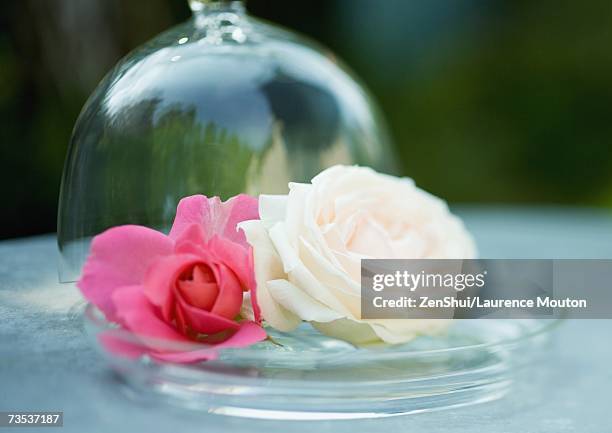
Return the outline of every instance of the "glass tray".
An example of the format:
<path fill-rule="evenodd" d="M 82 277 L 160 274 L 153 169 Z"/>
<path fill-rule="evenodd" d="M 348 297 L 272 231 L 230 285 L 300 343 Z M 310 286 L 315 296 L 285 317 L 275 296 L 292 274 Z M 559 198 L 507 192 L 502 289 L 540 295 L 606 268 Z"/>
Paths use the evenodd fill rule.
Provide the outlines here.
<path fill-rule="evenodd" d="M 133 394 L 145 398 L 162 398 L 170 403 L 211 413 L 255 418 L 304 420 L 369 418 L 401 415 L 467 405 L 498 399 L 509 391 L 514 373 L 530 365 L 558 320 L 455 320 L 443 335 L 420 337 L 405 345 L 358 348 L 348 343 L 324 336 L 307 324 L 288 334 L 267 330 L 272 339 L 247 348 L 221 350 L 217 360 L 193 364 L 171 364 L 158 362 L 145 355 L 133 360 L 106 350 L 101 338 L 105 334 L 133 344 L 136 340 L 134 335 L 109 323 L 95 307 L 88 305 L 84 314 L 87 333 Z M 203 347 L 194 343 L 192 347 L 180 347 L 189 350 Z M 170 346 L 170 342 L 159 341 L 155 344 Z"/>

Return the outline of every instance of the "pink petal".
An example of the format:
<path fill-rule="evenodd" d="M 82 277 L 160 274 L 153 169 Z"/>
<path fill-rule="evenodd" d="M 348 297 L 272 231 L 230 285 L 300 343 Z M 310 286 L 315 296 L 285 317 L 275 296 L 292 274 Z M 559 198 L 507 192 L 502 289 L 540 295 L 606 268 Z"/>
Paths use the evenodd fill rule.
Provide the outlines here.
<path fill-rule="evenodd" d="M 191 223 L 184 226 L 184 229 L 180 233 L 175 239 L 175 248 L 179 248 L 184 243 L 191 243 L 197 245 L 206 245 L 207 235 L 202 225 L 198 223 Z"/>
<path fill-rule="evenodd" d="M 240 325 L 234 321 L 207 311 L 196 308 L 186 303 L 180 294 L 181 293 L 176 293 L 176 301 L 182 312 L 184 319 L 194 331 L 204 334 L 214 334 L 228 330 L 234 330 L 238 329 Z"/>
<path fill-rule="evenodd" d="M 199 361 L 212 360 L 218 358 L 218 350 L 226 348 L 240 348 L 248 346 L 266 339 L 266 334 L 265 330 L 254 322 L 246 321 L 240 323 L 240 327 L 236 333 L 226 340 L 221 343 L 197 350 L 191 351 L 168 353 L 152 353 L 151 356 L 156 359 L 167 362 L 182 363 L 191 363 Z"/>
<path fill-rule="evenodd" d="M 177 241 L 175 252 L 181 254 L 190 254 L 205 257 L 208 262 L 212 260 L 220 261 L 229 267 L 236 275 L 239 279 L 243 289 L 251 292 L 251 301 L 256 322 L 261 324 L 261 312 L 257 303 L 255 275 L 253 269 L 253 252 L 251 246 L 243 247 L 236 243 L 218 236 L 213 236 L 209 241 L 205 250 L 203 246 L 195 244 L 186 240 Z"/>
<path fill-rule="evenodd" d="M 175 306 L 174 309 L 174 317 L 176 326 L 180 333 L 184 335 L 188 335 L 189 330 L 189 326 L 187 322 L 183 312 L 181 308 Z"/>
<path fill-rule="evenodd" d="M 209 249 L 216 257 L 233 270 L 243 286 L 247 290 L 251 292 L 251 301 L 256 322 L 261 324 L 261 311 L 257 303 L 256 288 L 256 283 L 254 271 L 254 266 L 253 251 L 250 245 L 245 248 L 241 248 L 240 245 L 228 240 L 215 236 L 209 241 Z"/>
<path fill-rule="evenodd" d="M 215 235 L 220 235 L 242 245 L 247 246 L 246 239 L 242 231 L 238 231 L 236 226 L 239 222 L 258 218 L 258 203 L 256 198 L 241 193 L 223 203 L 218 197 L 208 198 L 202 195 L 197 195 L 184 198 L 179 202 L 175 219 L 169 235 L 172 239 L 177 239 L 188 226 L 193 223 L 200 224 L 209 238 Z"/>
<path fill-rule="evenodd" d="M 239 279 L 246 291 L 255 286 L 255 279 L 252 259 L 250 251 L 250 247 L 245 247 L 228 239 L 222 238 L 218 236 L 214 236 L 209 240 L 208 247 L 209 251 L 214 254 L 214 257 L 221 261 L 227 266 L 232 269 Z"/>
<path fill-rule="evenodd" d="M 178 204 L 175 218 L 169 234 L 169 237 L 173 239 L 178 239 L 184 230 L 191 224 L 197 224 L 203 227 L 208 227 L 208 222 L 210 219 L 210 213 L 207 196 L 201 195 L 193 195 L 181 199 Z"/>
<path fill-rule="evenodd" d="M 189 268 L 204 261 L 200 257 L 192 254 L 175 254 L 160 258 L 151 264 L 144 277 L 143 287 L 144 293 L 150 302 L 161 309 L 162 316 L 167 322 L 172 320 L 175 284 L 180 275 Z"/>
<path fill-rule="evenodd" d="M 225 207 L 229 207 L 228 214 L 224 229 L 222 233 L 223 237 L 245 246 L 248 246 L 245 235 L 242 230 L 237 230 L 237 224 L 243 221 L 259 219 L 258 202 L 257 198 L 244 194 L 240 194 L 230 199 L 223 204 Z"/>
<path fill-rule="evenodd" d="M 146 271 L 150 264 L 158 258 L 172 253 L 174 245 L 173 241 L 163 234 L 145 227 L 132 225 L 125 225 L 112 228 L 95 237 L 92 242 L 90 252 L 83 269 L 83 273 L 77 285 L 81 290 L 85 298 L 101 310 L 109 320 L 116 321 L 115 309 L 111 300 L 114 290 L 122 286 L 140 284 L 143 280 Z"/>
<path fill-rule="evenodd" d="M 230 319 L 234 319 L 239 313 L 242 305 L 243 297 L 243 289 L 238 279 L 232 270 L 223 264 L 212 267 L 216 272 L 216 279 L 219 290 L 219 294 L 211 311 L 211 313 Z"/>
<path fill-rule="evenodd" d="M 189 254 L 198 256 L 206 259 L 206 261 L 210 261 L 210 255 L 205 248 L 205 245 L 199 244 L 194 243 L 189 241 L 184 240 L 176 244 L 175 249 L 175 254 Z"/>
<path fill-rule="evenodd" d="M 179 280 L 177 283 L 179 291 L 183 298 L 191 305 L 197 308 L 208 311 L 212 310 L 220 291 L 213 272 L 208 265 L 203 264 L 199 264 L 194 266 L 191 280 Z"/>
<path fill-rule="evenodd" d="M 187 338 L 178 332 L 170 325 L 159 317 L 157 313 L 154 305 L 150 303 L 145 294 L 142 286 L 127 286 L 117 289 L 113 294 L 112 299 L 116 307 L 116 311 L 119 321 L 125 328 L 133 333 L 147 346 L 154 349 L 160 349 L 159 345 L 163 345 L 163 341 L 178 342 L 190 342 Z M 160 343 L 149 340 L 149 338 L 160 340 Z"/>

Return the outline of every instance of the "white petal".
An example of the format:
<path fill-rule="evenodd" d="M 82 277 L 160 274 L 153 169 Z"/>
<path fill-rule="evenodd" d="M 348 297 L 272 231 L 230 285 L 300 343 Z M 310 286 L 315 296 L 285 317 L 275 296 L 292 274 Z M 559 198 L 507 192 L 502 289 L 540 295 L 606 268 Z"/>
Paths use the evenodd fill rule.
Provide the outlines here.
<path fill-rule="evenodd" d="M 350 342 L 354 344 L 359 345 L 380 341 L 380 339 L 373 331 L 370 325 L 350 320 L 351 319 L 341 319 L 335 321 L 326 323 L 318 322 L 313 322 L 311 325 L 324 334 L 331 337 L 336 338 Z"/>
<path fill-rule="evenodd" d="M 314 275 L 301 263 L 288 274 L 288 280 L 303 291 L 310 297 L 316 300 L 322 304 L 337 312 L 343 317 L 355 317 L 353 312 L 339 301 L 339 299 L 334 296 L 335 291 L 325 286 L 313 276 Z"/>
<path fill-rule="evenodd" d="M 260 307 L 262 316 L 266 323 L 279 331 L 288 332 L 293 330 L 301 323 L 301 319 L 292 312 L 286 309 L 273 298 L 269 289 L 269 282 L 258 285 L 257 300 Z"/>
<path fill-rule="evenodd" d="M 267 195 L 263 194 L 259 196 L 259 212 L 261 220 L 267 229 L 277 222 L 284 220 L 286 215 L 287 201 L 287 195 Z"/>
<path fill-rule="evenodd" d="M 305 239 L 301 237 L 300 242 L 301 242 L 300 257 L 303 263 L 324 286 L 329 287 L 342 292 L 342 296 L 357 297 L 357 302 L 360 298 L 361 294 L 361 282 L 360 275 L 352 276 L 343 271 L 343 267 L 337 267 L 328 261 Z M 338 295 L 335 296 L 340 299 Z"/>
<path fill-rule="evenodd" d="M 285 273 L 288 273 L 299 264 L 300 260 L 296 248 L 296 246 L 292 245 L 287 236 L 286 227 L 284 222 L 278 222 L 269 229 L 269 237 L 283 265 Z"/>
<path fill-rule="evenodd" d="M 302 319 L 308 321 L 312 321 L 329 322 L 341 318 L 342 316 L 309 296 L 297 287 L 288 281 L 279 279 L 271 281 L 267 283 L 270 292 L 275 301 L 282 305 L 286 309 L 294 313 Z"/>
<path fill-rule="evenodd" d="M 244 221 L 238 225 L 245 233 L 247 240 L 253 247 L 255 277 L 257 284 L 257 300 L 264 320 L 271 326 L 282 331 L 290 331 L 299 325 L 300 319 L 275 301 L 270 294 L 267 284 L 268 281 L 287 277 L 283 270 L 282 263 L 269 238 L 268 234 L 260 220 Z"/>
<path fill-rule="evenodd" d="M 312 185 L 297 183 L 290 183 L 289 185 L 290 191 L 287 197 L 286 219 L 285 217 L 287 233 L 289 238 L 293 245 L 295 245 L 298 235 L 303 231 L 304 221 L 305 219 L 315 217 L 312 215 L 306 215 L 306 205 L 309 195 L 312 190 Z"/>
<path fill-rule="evenodd" d="M 405 343 L 410 341 L 420 335 L 432 335 L 440 333 L 448 327 L 450 321 L 445 319 L 414 319 L 394 320 L 388 319 L 374 321 L 370 323 L 375 333 L 385 342 L 393 344 Z"/>
<path fill-rule="evenodd" d="M 285 228 L 285 224 L 281 222 L 274 225 L 269 231 L 269 235 L 272 242 L 284 267 L 284 271 L 288 276 L 287 280 L 304 291 L 306 295 L 324 305 L 344 315 L 351 314 L 347 308 L 335 298 L 331 290 L 319 282 L 302 262 L 297 251 L 294 246 L 290 244 Z"/>

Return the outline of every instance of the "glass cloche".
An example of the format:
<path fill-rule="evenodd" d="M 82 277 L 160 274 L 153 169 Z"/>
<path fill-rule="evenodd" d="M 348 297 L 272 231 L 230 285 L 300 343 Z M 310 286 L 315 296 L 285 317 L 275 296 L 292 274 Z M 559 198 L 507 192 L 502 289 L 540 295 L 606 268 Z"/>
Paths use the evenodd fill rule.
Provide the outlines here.
<path fill-rule="evenodd" d="M 112 226 L 123 224 L 139 224 L 166 231 L 173 219 L 177 203 L 182 197 L 199 193 L 224 199 L 240 193 L 286 193 L 288 181 L 308 181 L 322 169 L 338 163 L 367 165 L 381 171 L 393 171 L 388 137 L 370 97 L 330 52 L 295 34 L 247 16 L 242 1 L 190 0 L 193 18 L 160 35 L 127 56 L 104 78 L 85 105 L 74 129 L 64 171 L 59 205 L 58 241 L 61 254 L 60 279 L 67 282 L 77 279 L 92 236 Z"/>

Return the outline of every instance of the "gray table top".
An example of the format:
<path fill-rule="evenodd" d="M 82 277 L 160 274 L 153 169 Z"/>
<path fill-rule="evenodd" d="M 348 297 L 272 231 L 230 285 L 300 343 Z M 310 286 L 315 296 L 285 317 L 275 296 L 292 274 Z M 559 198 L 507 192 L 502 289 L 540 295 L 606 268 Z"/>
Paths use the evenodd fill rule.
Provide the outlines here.
<path fill-rule="evenodd" d="M 600 433 L 612 431 L 610 412 L 612 405 L 612 320 L 568 320 L 555 330 L 552 344 L 545 352 L 530 380 L 518 381 L 509 395 L 497 401 L 458 409 L 375 420 L 303 422 L 276 422 L 225 417 L 174 408 L 133 398 L 121 391 L 121 386 L 83 334 L 81 317 L 76 313 L 81 298 L 74 286 L 57 284 L 55 237 L 47 236 L 0 242 L 0 410 L 64 410 L 64 430 L 78 432 L 104 432 L 275 431 L 338 431 L 489 432 L 567 432 Z M 612 215 L 600 211 L 563 208 L 461 208 L 460 211 L 476 238 L 483 258 L 612 258 Z"/>

